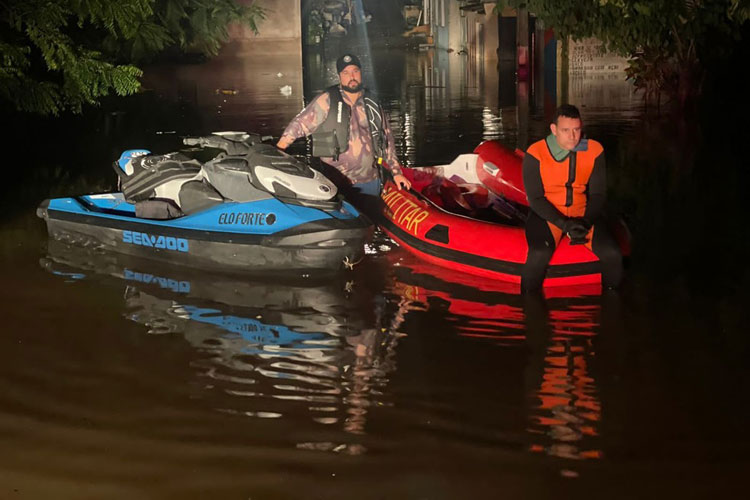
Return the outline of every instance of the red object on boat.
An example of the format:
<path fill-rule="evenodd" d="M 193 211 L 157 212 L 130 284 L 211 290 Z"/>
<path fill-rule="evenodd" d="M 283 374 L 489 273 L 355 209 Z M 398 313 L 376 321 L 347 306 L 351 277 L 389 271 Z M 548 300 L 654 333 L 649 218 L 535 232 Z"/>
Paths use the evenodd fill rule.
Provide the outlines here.
<path fill-rule="evenodd" d="M 521 165 L 524 153 L 519 150 L 512 151 L 496 141 L 486 141 L 478 146 L 474 151 L 478 155 L 477 166 L 477 175 L 481 183 L 497 194 L 502 195 L 510 201 L 523 205 L 529 206 L 523 185 Z"/>
<path fill-rule="evenodd" d="M 518 284 L 528 251 L 523 225 L 524 215 L 528 208 L 521 176 L 522 153 L 512 151 L 495 141 L 482 143 L 473 154 L 461 155 L 449 165 L 433 167 L 404 169 L 404 174 L 412 183 L 412 190 L 399 190 L 391 180 L 387 181 L 381 194 L 383 204 L 377 209 L 365 209 L 382 229 L 401 246 L 425 261 L 457 271 Z M 597 284 L 601 281 L 599 259 L 583 245 L 570 245 L 568 238 L 564 238 L 550 261 L 544 287 Z M 625 255 L 629 253 L 627 228 L 621 223 L 614 231 Z"/>

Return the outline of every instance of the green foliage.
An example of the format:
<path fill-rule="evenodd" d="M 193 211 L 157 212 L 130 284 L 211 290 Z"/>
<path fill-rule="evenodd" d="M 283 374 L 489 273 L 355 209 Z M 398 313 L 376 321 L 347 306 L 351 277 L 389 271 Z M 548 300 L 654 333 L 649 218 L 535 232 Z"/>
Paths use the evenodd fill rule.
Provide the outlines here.
<path fill-rule="evenodd" d="M 750 3 L 746 0 L 730 0 L 728 10 L 728 17 L 736 21 L 736 22 L 743 23 L 750 20 Z"/>
<path fill-rule="evenodd" d="M 242 6 L 234 0 L 3 0 L 0 5 L 0 99 L 11 102 L 18 110 L 37 113 L 57 115 L 64 111 L 81 112 L 84 105 L 96 105 L 102 97 L 113 94 L 124 96 L 138 92 L 142 71 L 134 65 L 172 48 L 198 51 L 213 56 L 228 39 L 227 25 L 234 22 L 244 24 L 257 32 L 257 22 L 264 17 L 264 11 L 256 5 Z"/>
<path fill-rule="evenodd" d="M 241 5 L 235 0 L 157 0 L 154 6 L 154 16 L 137 31 L 130 49 L 129 57 L 135 61 L 147 59 L 163 50 L 174 46 L 182 51 L 195 51 L 210 56 L 216 55 L 223 44 L 229 39 L 228 26 L 233 23 L 246 25 L 257 34 L 258 22 L 266 17 L 264 10 L 256 4 Z"/>
<path fill-rule="evenodd" d="M 629 58 L 631 63 L 628 73 L 638 87 L 645 90 L 648 97 L 664 91 L 677 97 L 683 102 L 698 93 L 705 70 L 713 64 L 720 63 L 740 36 L 742 25 L 750 19 L 750 2 L 743 0 L 500 0 L 497 8 L 507 5 L 514 7 L 523 5 L 555 30 L 561 38 L 571 37 L 575 39 L 595 37 L 606 43 L 608 49 Z"/>

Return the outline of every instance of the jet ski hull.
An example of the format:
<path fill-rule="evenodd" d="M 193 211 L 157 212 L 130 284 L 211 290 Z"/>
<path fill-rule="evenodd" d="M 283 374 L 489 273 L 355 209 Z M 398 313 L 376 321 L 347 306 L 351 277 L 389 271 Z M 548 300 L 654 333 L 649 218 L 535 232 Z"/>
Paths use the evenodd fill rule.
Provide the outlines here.
<path fill-rule="evenodd" d="M 125 254 L 205 269 L 216 269 L 256 273 L 315 271 L 337 271 L 357 262 L 363 258 L 365 241 L 371 236 L 372 228 L 368 220 L 346 202 L 340 209 L 330 210 L 284 204 L 275 199 L 243 203 L 224 203 L 201 212 L 169 220 L 155 220 L 136 217 L 134 205 L 126 202 L 120 193 L 105 194 L 45 200 L 37 210 L 37 215 L 45 220 L 50 238 L 86 247 L 97 247 Z"/>

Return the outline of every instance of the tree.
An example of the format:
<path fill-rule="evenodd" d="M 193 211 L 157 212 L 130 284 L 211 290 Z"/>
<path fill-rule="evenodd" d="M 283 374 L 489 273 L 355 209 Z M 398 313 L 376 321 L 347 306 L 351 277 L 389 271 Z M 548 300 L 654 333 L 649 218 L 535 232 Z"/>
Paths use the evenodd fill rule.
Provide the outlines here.
<path fill-rule="evenodd" d="M 257 32 L 257 20 L 264 18 L 264 11 L 256 5 L 239 5 L 236 0 L 0 0 L 0 98 L 11 103 L 20 111 L 57 115 L 65 111 L 80 113 L 85 105 L 96 105 L 102 97 L 115 93 L 121 97 L 139 91 L 142 72 L 136 65 L 170 48 L 197 50 L 208 55 L 215 55 L 224 41 L 228 40 L 227 25 L 233 22 L 245 23 Z"/>
<path fill-rule="evenodd" d="M 497 7 L 507 6 L 518 7 L 524 5 L 563 38 L 575 38 L 596 37 L 605 43 L 607 48 L 630 59 L 630 66 L 627 71 L 637 87 L 644 90 L 647 98 L 657 97 L 662 91 L 676 97 L 682 105 L 699 93 L 706 70 L 713 64 L 719 63 L 728 55 L 733 45 L 741 35 L 743 24 L 750 20 L 750 4 L 745 0 L 500 0 Z"/>
<path fill-rule="evenodd" d="M 142 61 L 169 48 L 197 51 L 210 56 L 216 55 L 221 47 L 229 38 L 227 27 L 233 23 L 245 24 L 258 34 L 258 21 L 265 18 L 265 11 L 254 3 L 247 5 L 239 4 L 237 0 L 152 0 L 154 13 L 151 19 L 139 29 L 126 47 L 125 55 L 134 61 Z M 164 37 L 164 28 L 168 36 Z"/>

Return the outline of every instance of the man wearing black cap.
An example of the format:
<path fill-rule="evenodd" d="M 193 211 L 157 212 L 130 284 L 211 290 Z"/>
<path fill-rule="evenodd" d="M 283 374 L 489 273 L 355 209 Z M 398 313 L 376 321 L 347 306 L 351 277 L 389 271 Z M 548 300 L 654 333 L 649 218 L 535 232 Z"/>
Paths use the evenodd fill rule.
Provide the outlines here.
<path fill-rule="evenodd" d="M 410 188 L 410 182 L 402 174 L 401 167 L 395 152 L 394 142 L 387 118 L 382 108 L 362 85 L 361 64 L 356 55 L 345 54 L 335 62 L 340 84 L 331 87 L 317 97 L 289 123 L 277 144 L 280 149 L 285 149 L 298 138 L 309 135 L 313 138 L 313 154 L 345 176 L 357 193 L 373 195 L 379 195 L 380 187 L 377 165 L 382 164 L 390 170 L 398 187 Z"/>

